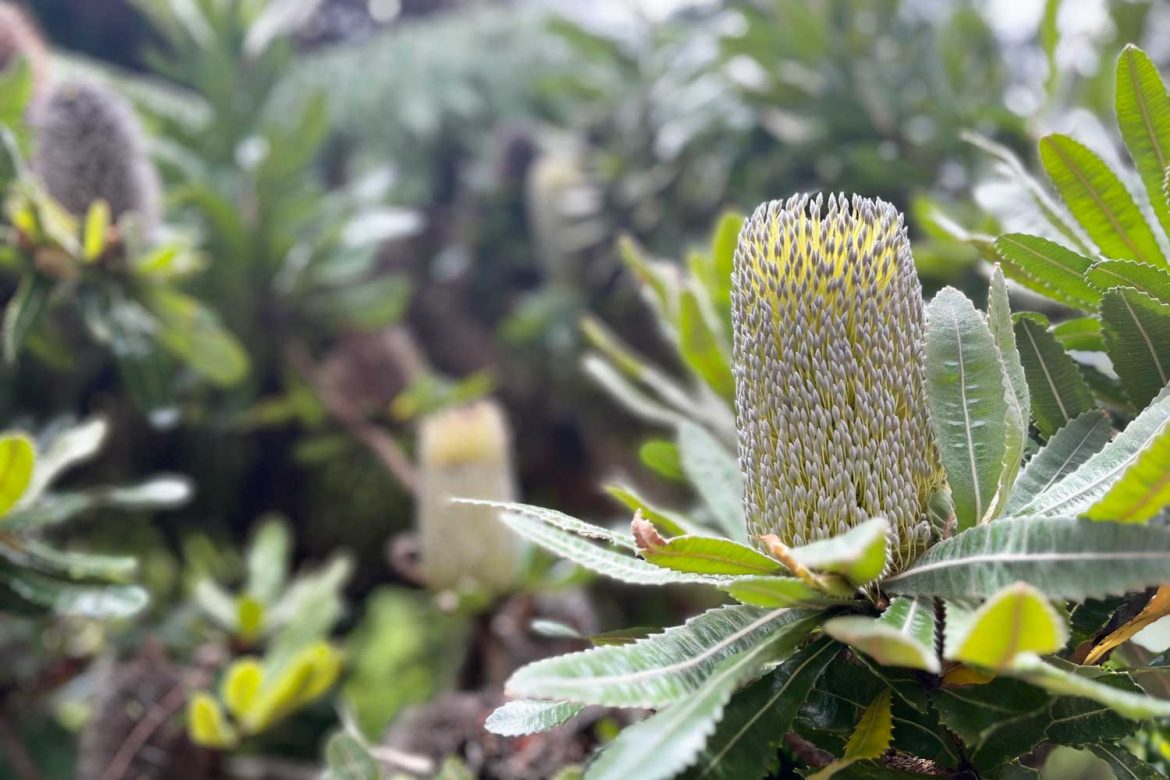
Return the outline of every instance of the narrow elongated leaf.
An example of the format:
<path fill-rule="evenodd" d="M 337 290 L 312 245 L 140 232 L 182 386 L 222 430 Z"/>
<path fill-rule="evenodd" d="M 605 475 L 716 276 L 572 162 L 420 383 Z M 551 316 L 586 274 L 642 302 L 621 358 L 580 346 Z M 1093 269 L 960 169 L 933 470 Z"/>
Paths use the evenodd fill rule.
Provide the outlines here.
<path fill-rule="evenodd" d="M 813 571 L 840 575 L 857 585 L 865 584 L 877 578 L 887 566 L 887 556 L 889 524 L 885 518 L 872 518 L 838 536 L 790 549 L 790 554 L 795 561 Z"/>
<path fill-rule="evenodd" d="M 630 551 L 617 551 L 605 548 L 585 538 L 573 534 L 526 515 L 505 512 L 500 515 L 500 520 L 520 536 L 594 573 L 631 584 L 645 585 L 690 584 L 724 585 L 729 579 L 717 576 L 678 572 L 653 565 L 633 556 Z"/>
<path fill-rule="evenodd" d="M 1114 172 L 1092 151 L 1067 135 L 1052 134 L 1041 139 L 1039 146 L 1041 162 L 1058 192 L 1074 216 L 1105 255 L 1163 265 L 1165 261 L 1154 235 L 1127 189 Z"/>
<path fill-rule="evenodd" d="M 27 506 L 14 509 L 4 522 L 10 530 L 26 530 L 34 528 L 44 528 L 64 522 L 82 513 L 105 507 L 131 510 L 164 509 L 182 505 L 189 499 L 192 492 L 190 482 L 184 478 L 172 476 L 159 476 L 137 485 L 95 488 L 87 491 L 49 494 Z"/>
<path fill-rule="evenodd" d="M 15 362 L 25 341 L 44 313 L 55 284 L 53 280 L 38 273 L 31 273 L 22 279 L 16 291 L 4 309 L 3 320 L 3 352 L 5 361 L 10 364 Z"/>
<path fill-rule="evenodd" d="M 942 670 L 933 647 L 936 623 L 932 604 L 911 598 L 899 597 L 892 600 L 889 606 L 878 619 L 861 616 L 849 616 L 834 618 L 826 623 L 824 629 L 827 634 L 870 656 L 883 665 L 913 668 L 937 674 Z"/>
<path fill-rule="evenodd" d="M 1044 448 L 1029 460 L 1014 488 L 1006 509 L 1009 513 L 1025 513 L 1033 500 L 1076 469 L 1104 447 L 1109 441 L 1112 431 L 1111 420 L 1104 411 L 1095 410 L 1081 414 L 1055 433 Z"/>
<path fill-rule="evenodd" d="M 682 700 L 697 691 L 720 663 L 752 647 L 781 639 L 792 648 L 821 620 L 816 612 L 803 610 L 769 610 L 737 605 L 710 610 L 676 627 L 627 645 L 601 647 L 536 662 L 517 671 L 506 683 L 507 692 L 515 696 L 553 699 L 621 707 L 661 707 Z"/>
<path fill-rule="evenodd" d="M 1102 744 L 1090 745 L 1088 749 L 1107 763 L 1118 780 L 1164 780 L 1165 775 L 1154 767 L 1131 753 L 1126 749 L 1116 745 Z"/>
<path fill-rule="evenodd" d="M 827 605 L 839 601 L 797 578 L 776 576 L 742 576 L 736 577 L 719 588 L 741 603 L 761 607 L 770 608 Z"/>
<path fill-rule="evenodd" d="M 1147 191 L 1151 205 L 1164 231 L 1170 234 L 1170 206 L 1163 191 L 1163 181 L 1166 169 L 1170 166 L 1170 97 L 1155 65 L 1143 51 L 1135 46 L 1129 45 L 1124 48 L 1117 63 L 1115 105 L 1118 123 L 1123 138 Z"/>
<path fill-rule="evenodd" d="M 35 449 L 30 439 L 22 434 L 0 434 L 0 517 L 4 516 L 19 502 L 31 482 L 35 467 Z"/>
<path fill-rule="evenodd" d="M 1000 362 L 1006 379 L 1007 405 L 1004 457 L 993 505 L 983 519 L 988 520 L 996 518 L 1006 505 L 1019 472 L 1025 448 L 1028 442 L 1028 428 L 1030 420 L 1030 396 L 1014 333 L 1010 307 L 1003 273 L 997 263 L 992 275 L 988 301 L 988 324 L 1000 356 Z"/>
<path fill-rule="evenodd" d="M 723 334 L 714 327 L 714 315 L 707 316 L 699 299 L 691 289 L 684 288 L 679 299 L 680 307 L 678 328 L 680 353 L 687 365 L 718 395 L 729 400 L 734 399 L 734 385 L 728 348 L 720 343 Z"/>
<path fill-rule="evenodd" d="M 646 561 L 655 565 L 678 571 L 720 575 L 765 575 L 783 572 L 785 567 L 781 563 L 747 546 L 725 539 L 690 535 L 672 538 L 664 544 L 643 550 L 641 554 Z"/>
<path fill-rule="evenodd" d="M 747 542 L 747 532 L 742 503 L 743 479 L 736 457 L 728 451 L 703 428 L 692 423 L 685 423 L 678 427 L 678 445 L 684 471 L 707 507 L 728 537 L 741 542 Z"/>
<path fill-rule="evenodd" d="M 1010 666 L 1019 653 L 1050 654 L 1063 648 L 1068 638 L 1068 629 L 1064 620 L 1041 593 L 1025 583 L 1015 583 L 1004 588 L 994 595 L 967 619 L 949 622 L 944 651 L 946 658 L 976 667 L 998 670 Z"/>
<path fill-rule="evenodd" d="M 489 732 L 503 736 L 520 736 L 547 731 L 568 721 L 583 709 L 583 705 L 569 702 L 558 702 L 526 700 L 509 701 L 494 711 L 486 720 L 485 727 Z"/>
<path fill-rule="evenodd" d="M 865 710 L 856 728 L 847 742 L 843 757 L 809 777 L 809 780 L 827 780 L 857 761 L 880 758 L 889 747 L 893 739 L 892 692 L 888 688 L 881 691 Z"/>
<path fill-rule="evenodd" d="M 1019 233 L 1012 233 L 999 236 L 995 242 L 996 251 L 1005 262 L 1010 276 L 1016 281 L 1032 290 L 1071 307 L 1086 310 L 1095 309 L 1101 293 L 1085 280 L 1085 274 L 1093 264 L 1093 260 L 1045 238 Z"/>
<path fill-rule="evenodd" d="M 19 505 L 26 506 L 40 497 L 54 480 L 73 466 L 88 460 L 96 455 L 105 440 L 108 430 L 107 422 L 99 417 L 95 417 L 67 429 L 41 443 L 32 479 Z"/>
<path fill-rule="evenodd" d="M 1123 432 L 1069 475 L 1032 501 L 1026 511 L 1027 514 L 1080 514 L 1102 497 L 1138 457 L 1143 448 L 1160 432 L 1170 418 L 1170 395 L 1164 394 L 1128 425 Z"/>
<path fill-rule="evenodd" d="M 1038 429 L 1046 436 L 1051 436 L 1075 417 L 1094 408 L 1093 394 L 1073 361 L 1043 324 L 1028 317 L 1018 319 L 1015 324 L 1015 331 L 1027 382 L 1030 392 L 1032 413 Z"/>
<path fill-rule="evenodd" d="M 1170 303 L 1170 274 L 1164 269 L 1135 261 L 1106 259 L 1093 264 L 1086 275 L 1086 280 L 1103 293 L 1115 287 L 1123 287 L 1132 288 L 1147 295 L 1163 303 Z"/>
<path fill-rule="evenodd" d="M 554 527 L 574 535 L 607 543 L 619 548 L 633 551 L 637 549 L 632 536 L 628 534 L 615 532 L 592 523 L 583 521 L 552 509 L 527 504 L 458 498 L 454 502 L 474 505 L 492 507 L 509 513 L 526 517 Z"/>
<path fill-rule="evenodd" d="M 654 506 L 633 489 L 625 485 L 611 484 L 604 487 L 606 492 L 632 511 L 640 511 L 643 517 L 650 522 L 662 533 L 673 536 L 696 533 L 700 533 L 700 528 L 681 515 L 677 513 Z"/>
<path fill-rule="evenodd" d="M 1108 354 L 1127 394 L 1138 408 L 1142 408 L 1170 382 L 1170 304 L 1162 303 L 1141 292 L 1127 288 L 1114 288 L 1104 294 L 1101 305 L 1101 315 Z"/>
<path fill-rule="evenodd" d="M 942 463 L 946 471 L 959 527 L 967 528 L 982 521 L 993 506 L 1003 467 L 1008 426 L 1007 388 L 995 342 L 988 326 L 981 315 L 960 291 L 948 287 L 939 292 L 928 306 L 926 336 L 926 381 L 931 420 Z"/>
<path fill-rule="evenodd" d="M 711 778 L 715 780 L 736 780 L 741 777 L 765 777 L 777 761 L 777 751 L 784 734 L 788 731 L 800 707 L 825 669 L 839 653 L 841 646 L 825 638 L 794 654 L 774 671 L 749 686 L 733 698 L 698 761 L 687 776 L 691 778 Z"/>
<path fill-rule="evenodd" d="M 137 573 L 138 560 L 131 556 L 111 556 L 59 550 L 38 539 L 23 539 L 20 551 L 3 549 L 0 553 L 14 562 L 56 578 L 75 581 L 106 582 L 127 582 Z"/>
<path fill-rule="evenodd" d="M 1088 509 L 1085 516 L 1095 520 L 1134 523 L 1144 523 L 1170 505 L 1170 424 L 1165 424 L 1160 430 L 1140 451 L 1121 476 L 1098 501 Z"/>
<path fill-rule="evenodd" d="M 1023 680 L 1057 694 L 1085 698 L 1101 703 L 1125 717 L 1137 720 L 1164 717 L 1170 717 L 1170 701 L 1152 698 L 1142 694 L 1123 690 L 1097 681 L 1094 677 L 1103 671 L 1098 667 L 1080 667 L 1060 659 L 1044 660 L 1033 654 L 1021 654 L 1003 673 Z"/>
<path fill-rule="evenodd" d="M 1148 526 L 1101 523 L 1064 517 L 1003 518 L 993 523 L 968 530 L 933 546 L 908 569 L 883 581 L 883 590 L 892 593 L 960 601 L 987 597 L 1020 580 L 1055 599 L 1081 600 L 1141 590 L 1164 581 L 1170 565 L 1170 529 Z"/>
<path fill-rule="evenodd" d="M 746 680 L 757 674 L 766 663 L 791 652 L 791 646 L 778 637 L 772 637 L 721 661 L 693 694 L 648 718 L 624 730 L 587 768 L 587 780 L 627 780 L 631 778 L 654 780 L 669 778 L 693 763 L 707 743 L 735 690 Z"/>
<path fill-rule="evenodd" d="M 325 748 L 325 758 L 328 771 L 328 780 L 380 780 L 382 773 L 378 764 L 365 746 L 355 737 L 344 732 L 337 732 L 327 742 Z"/>
<path fill-rule="evenodd" d="M 99 619 L 107 619 L 133 616 L 147 605 L 147 594 L 142 588 L 132 585 L 119 584 L 109 585 L 70 583 L 29 570 L 16 570 L 7 561 L 0 569 L 0 587 L 19 599 L 36 608 L 64 616 L 78 616 Z"/>
<path fill-rule="evenodd" d="M 1097 316 L 1093 315 L 1066 320 L 1050 327 L 1049 331 L 1066 350 L 1095 351 L 1103 352 L 1105 347 L 1101 323 Z"/>

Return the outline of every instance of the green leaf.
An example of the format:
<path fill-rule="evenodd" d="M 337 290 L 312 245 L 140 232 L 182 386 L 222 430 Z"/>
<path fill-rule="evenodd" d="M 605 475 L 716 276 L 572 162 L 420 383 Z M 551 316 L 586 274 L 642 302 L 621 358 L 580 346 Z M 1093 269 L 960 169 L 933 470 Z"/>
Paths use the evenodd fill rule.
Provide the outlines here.
<path fill-rule="evenodd" d="M 1164 394 L 1139 415 L 1112 441 L 1070 474 L 1031 502 L 1026 510 L 1026 514 L 1071 515 L 1080 514 L 1101 498 L 1139 456 L 1141 451 L 1161 430 L 1170 418 L 1170 395 Z"/>
<path fill-rule="evenodd" d="M 491 733 L 508 737 L 528 735 L 547 731 L 564 723 L 573 717 L 583 709 L 583 705 L 567 702 L 523 700 L 509 701 L 495 710 L 486 720 L 485 727 Z"/>
<path fill-rule="evenodd" d="M 866 709 L 859 723 L 847 742 L 843 758 L 833 763 L 814 774 L 809 776 L 809 780 L 827 780 L 848 766 L 858 761 L 879 758 L 885 753 L 893 739 L 892 691 L 885 689 L 879 693 Z"/>
<path fill-rule="evenodd" d="M 1034 499 L 1043 494 L 1052 486 L 1074 471 L 1107 444 L 1112 434 L 1112 425 L 1109 416 L 1100 409 L 1083 413 L 1058 430 L 1041 450 L 1029 460 L 1015 486 L 1005 511 L 1009 513 L 1026 513 Z"/>
<path fill-rule="evenodd" d="M 32 480 L 22 500 L 22 505 L 26 505 L 40 497 L 54 480 L 73 466 L 91 459 L 100 450 L 108 431 L 108 424 L 100 417 L 95 417 L 73 425 L 41 442 Z"/>
<path fill-rule="evenodd" d="M 688 366 L 721 397 L 730 401 L 734 399 L 735 385 L 727 349 L 720 342 L 722 335 L 713 328 L 714 315 L 705 313 L 698 298 L 690 288 L 684 286 L 679 299 L 679 318 L 678 323 L 679 353 Z"/>
<path fill-rule="evenodd" d="M 1154 211 L 1164 230 L 1170 235 L 1170 207 L 1162 187 L 1166 169 L 1170 166 L 1170 97 L 1155 65 L 1142 50 L 1131 44 L 1124 48 L 1117 62 L 1115 104 L 1118 123 L 1122 136 L 1144 184 Z"/>
<path fill-rule="evenodd" d="M 131 556 L 110 556 L 59 550 L 38 539 L 22 539 L 20 551 L 4 546 L 0 547 L 0 554 L 17 564 L 40 572 L 54 578 L 79 582 L 126 582 L 133 578 L 138 569 L 138 560 Z"/>
<path fill-rule="evenodd" d="M 0 563 L 0 587 L 35 608 L 47 610 L 58 616 L 75 616 L 99 619 L 108 619 L 134 616 L 146 606 L 148 599 L 146 592 L 138 586 L 122 584 L 103 585 L 95 584 L 77 584 L 57 579 L 26 569 L 13 568 L 9 562 Z"/>
<path fill-rule="evenodd" d="M 1093 395 L 1076 365 L 1044 325 L 1030 317 L 1017 319 L 1015 326 L 1016 337 L 1031 397 L 1032 414 L 1039 430 L 1046 436 L 1051 436 L 1075 417 L 1095 407 Z"/>
<path fill-rule="evenodd" d="M 769 608 L 828 605 L 840 601 L 794 577 L 770 576 L 740 576 L 718 587 L 743 604 Z"/>
<path fill-rule="evenodd" d="M 640 511 L 643 517 L 650 522 L 662 533 L 668 536 L 674 536 L 695 533 L 699 533 L 701 529 L 680 514 L 654 506 L 630 487 L 618 484 L 604 485 L 604 491 L 632 511 Z"/>
<path fill-rule="evenodd" d="M 188 732 L 192 742 L 201 746 L 221 750 L 233 747 L 238 743 L 238 735 L 224 716 L 223 712 L 216 700 L 205 692 L 195 692 L 188 701 L 187 714 Z"/>
<path fill-rule="evenodd" d="M 3 318 L 3 349 L 5 362 L 11 364 L 15 362 L 24 343 L 44 312 L 55 285 L 53 280 L 39 273 L 26 274 L 21 280 L 16 291 L 5 307 Z"/>
<path fill-rule="evenodd" d="M 1066 350 L 1096 351 L 1103 352 L 1105 348 L 1101 322 L 1096 315 L 1075 318 L 1063 321 L 1050 327 L 1049 331 Z"/>
<path fill-rule="evenodd" d="M 1085 276 L 1093 261 L 1055 242 L 1036 236 L 1018 233 L 999 236 L 995 242 L 996 251 L 1004 261 L 1009 274 L 1014 280 L 1034 291 L 1073 308 L 1088 310 L 1095 309 L 1100 297 L 1099 291 L 1086 281 Z"/>
<path fill-rule="evenodd" d="M 284 588 L 287 580 L 292 541 L 290 532 L 286 524 L 279 518 L 272 517 L 262 522 L 248 550 L 246 561 L 247 572 L 246 581 L 246 592 L 261 604 L 268 604 L 274 602 Z"/>
<path fill-rule="evenodd" d="M 1123 747 L 1109 744 L 1090 745 L 1088 749 L 1108 764 L 1115 776 L 1121 780 L 1164 780 L 1165 775 L 1153 766 L 1143 761 Z"/>
<path fill-rule="evenodd" d="M 735 690 L 746 680 L 757 674 L 767 662 L 791 654 L 794 645 L 785 635 L 773 635 L 720 661 L 707 678 L 687 697 L 626 729 L 588 766 L 586 777 L 590 780 L 658 780 L 672 777 L 694 762 L 707 743 Z"/>
<path fill-rule="evenodd" d="M 938 674 L 941 668 L 934 650 L 934 638 L 936 623 L 933 608 L 929 603 L 909 598 L 894 598 L 880 617 L 876 619 L 860 616 L 835 617 L 826 623 L 825 630 L 827 634 L 870 656 L 883 665 L 912 668 Z"/>
<path fill-rule="evenodd" d="M 800 707 L 825 669 L 839 653 L 840 646 L 828 640 L 821 640 L 800 651 L 785 661 L 774 671 L 750 685 L 731 700 L 700 758 L 686 775 L 691 778 L 712 778 L 716 780 L 734 780 L 738 778 L 766 776 L 777 760 L 777 752 L 783 736 L 790 728 Z"/>
<path fill-rule="evenodd" d="M 1170 505 L 1170 425 L 1166 423 L 1155 436 L 1141 449 L 1122 475 L 1096 503 L 1089 507 L 1084 516 L 1094 520 L 1130 523 L 1145 523 Z"/>
<path fill-rule="evenodd" d="M 1118 177 L 1094 152 L 1070 137 L 1062 134 L 1051 134 L 1041 139 L 1039 145 L 1041 161 L 1059 194 L 1089 236 L 1106 256 L 1164 265 L 1165 261 L 1152 230 L 1143 217 L 1132 196 Z"/>
<path fill-rule="evenodd" d="M 1000 514 L 1008 501 L 1014 484 L 1019 474 L 1022 458 L 1028 442 L 1028 427 L 1030 420 L 1030 395 L 1015 338 L 1005 281 L 1001 270 L 997 263 L 992 275 L 988 303 L 988 325 L 999 352 L 1008 390 L 1004 457 L 993 508 L 986 517 L 993 519 Z"/>
<path fill-rule="evenodd" d="M 109 204 L 104 199 L 98 199 L 91 203 L 86 215 L 83 227 L 82 256 L 88 262 L 96 261 L 105 251 L 111 216 Z"/>
<path fill-rule="evenodd" d="M 679 425 L 677 442 L 682 465 L 686 475 L 721 528 L 732 540 L 747 542 L 747 532 L 742 503 L 743 479 L 736 457 L 730 453 L 706 429 L 691 423 Z"/>
<path fill-rule="evenodd" d="M 1086 698 L 1105 705 L 1125 717 L 1137 720 L 1166 717 L 1170 717 L 1170 701 L 1153 698 L 1106 684 L 1095 679 L 1103 672 L 1099 667 L 1081 667 L 1056 658 L 1046 661 L 1035 655 L 1026 653 L 1019 655 L 1010 668 L 1003 670 L 1004 674 L 1021 679 L 1056 694 Z"/>
<path fill-rule="evenodd" d="M 688 535 L 672 538 L 662 545 L 642 550 L 642 557 L 649 563 L 676 571 L 720 575 L 765 575 L 783 572 L 785 567 L 781 563 L 749 547 L 726 539 Z"/>
<path fill-rule="evenodd" d="M 519 503 L 490 501 L 477 499 L 457 498 L 454 502 L 472 505 L 490 507 L 536 520 L 575 535 L 604 542 L 625 550 L 635 551 L 637 547 L 632 536 L 627 533 L 618 533 L 592 523 L 586 522 L 557 511 L 538 506 Z"/>
<path fill-rule="evenodd" d="M 667 440 L 657 439 L 651 439 L 642 444 L 639 450 L 639 457 L 642 463 L 659 475 L 671 480 L 679 481 L 683 480 L 685 476 L 679 450 L 675 443 Z M 670 422 L 674 423 L 674 417 L 670 417 Z"/>
<path fill-rule="evenodd" d="M 790 554 L 795 561 L 813 571 L 840 575 L 857 585 L 864 585 L 879 577 L 887 565 L 888 536 L 890 528 L 887 519 L 878 517 L 870 519 L 837 536 L 790 549 Z"/>
<path fill-rule="evenodd" d="M 1128 287 L 1143 293 L 1163 303 L 1170 303 L 1170 274 L 1165 270 L 1148 264 L 1127 260 L 1115 260 L 1107 259 L 1093 264 L 1086 275 L 1086 279 L 1103 293 L 1115 287 Z"/>
<path fill-rule="evenodd" d="M 23 497 L 32 479 L 35 467 L 36 453 L 32 441 L 24 434 L 0 434 L 0 518 L 9 513 Z"/>
<path fill-rule="evenodd" d="M 1068 639 L 1068 629 L 1064 620 L 1041 593 L 1025 583 L 1020 582 L 1007 586 L 994 595 L 970 616 L 960 620 L 948 620 L 944 653 L 946 658 L 976 667 L 998 670 L 1009 666 L 1019 653 L 1050 654 L 1063 648 Z"/>
<path fill-rule="evenodd" d="M 230 386 L 240 381 L 248 371 L 248 356 L 237 340 L 221 326 L 217 316 L 197 300 L 171 289 L 155 288 L 146 303 L 162 325 L 157 335 L 160 343 L 171 352 L 209 380 L 221 386 Z"/>
<path fill-rule="evenodd" d="M 881 582 L 884 592 L 959 601 L 988 597 L 1018 581 L 1026 582 L 1053 599 L 1080 600 L 1136 591 L 1163 582 L 1170 565 L 1170 529 L 1148 526 L 1101 523 L 1064 517 L 1005 518 L 966 531 L 933 546 L 908 569 Z"/>
<path fill-rule="evenodd" d="M 990 329 L 981 315 L 961 292 L 949 287 L 938 292 L 927 308 L 926 347 L 926 382 L 931 421 L 942 462 L 947 474 L 959 527 L 967 528 L 984 521 L 995 508 L 994 502 L 1004 464 L 1008 409 L 1006 385 L 997 348 Z"/>
<path fill-rule="evenodd" d="M 1170 304 L 1160 302 L 1141 292 L 1126 288 L 1114 288 L 1104 294 L 1100 309 L 1107 351 L 1124 389 L 1137 408 L 1142 408 L 1170 382 Z"/>
<path fill-rule="evenodd" d="M 630 644 L 601 647 L 535 662 L 520 669 L 506 683 L 506 691 L 513 696 L 560 700 L 620 707 L 662 707 L 690 697 L 700 688 L 720 663 L 753 647 L 780 641 L 791 650 L 822 619 L 815 611 L 779 609 L 772 610 L 736 605 L 710 610 L 678 626 Z"/>
<path fill-rule="evenodd" d="M 327 742 L 325 748 L 325 759 L 329 780 L 380 780 L 382 774 L 378 764 L 365 746 L 355 737 L 344 732 L 336 732 Z"/>

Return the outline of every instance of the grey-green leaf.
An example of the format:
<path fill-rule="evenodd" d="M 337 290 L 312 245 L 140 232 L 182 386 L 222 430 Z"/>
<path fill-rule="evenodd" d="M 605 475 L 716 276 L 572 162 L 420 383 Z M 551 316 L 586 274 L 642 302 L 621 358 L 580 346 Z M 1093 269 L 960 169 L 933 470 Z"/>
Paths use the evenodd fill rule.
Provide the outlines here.
<path fill-rule="evenodd" d="M 1051 437 L 1045 447 L 1029 460 L 1015 485 L 1006 509 L 1009 514 L 1026 512 L 1033 501 L 1062 479 L 1074 471 L 1108 443 L 1112 432 L 1111 420 L 1104 411 L 1096 410 L 1081 414 L 1059 430 Z"/>
<path fill-rule="evenodd" d="M 491 733 L 508 737 L 534 734 L 550 730 L 568 721 L 583 709 L 583 705 L 570 702 L 523 700 L 509 701 L 495 710 L 486 720 L 485 727 Z"/>
<path fill-rule="evenodd" d="M 1044 325 L 1030 316 L 1019 318 L 1015 324 L 1017 342 L 1031 398 L 1032 413 L 1038 429 L 1046 436 L 1051 436 L 1075 417 L 1094 408 L 1093 394 L 1076 365 Z"/>
<path fill-rule="evenodd" d="M 1118 260 L 1106 259 L 1093 264 L 1086 274 L 1086 279 L 1103 293 L 1114 287 L 1129 287 L 1146 294 L 1163 303 L 1170 303 L 1170 273 L 1163 269 L 1144 263 L 1127 260 Z"/>
<path fill-rule="evenodd" d="M 1100 309 L 1107 351 L 1126 392 L 1137 408 L 1142 408 L 1170 382 L 1170 304 L 1160 302 L 1142 292 L 1127 288 L 1114 288 L 1104 294 Z"/>
<path fill-rule="evenodd" d="M 742 542 L 747 542 L 747 532 L 742 503 L 743 479 L 736 457 L 702 427 L 689 422 L 678 426 L 678 445 L 684 471 L 724 533 L 731 539 Z"/>

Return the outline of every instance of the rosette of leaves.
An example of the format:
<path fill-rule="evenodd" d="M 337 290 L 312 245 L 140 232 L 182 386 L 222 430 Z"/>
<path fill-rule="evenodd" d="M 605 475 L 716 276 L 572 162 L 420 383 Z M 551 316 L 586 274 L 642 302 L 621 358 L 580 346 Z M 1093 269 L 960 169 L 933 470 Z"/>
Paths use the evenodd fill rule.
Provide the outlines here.
<path fill-rule="evenodd" d="M 81 552 L 58 546 L 52 537 L 60 526 L 82 514 L 104 509 L 135 511 L 169 508 L 184 504 L 191 493 L 188 483 L 179 477 L 161 476 L 137 485 L 100 487 L 58 492 L 50 487 L 66 470 L 96 457 L 106 435 L 107 425 L 96 419 L 74 425 L 55 425 L 35 441 L 22 433 L 8 432 L 0 436 L 0 608 L 13 614 L 75 616 L 98 618 L 128 617 L 137 613 L 147 604 L 147 593 L 134 582 L 138 563 L 134 558 Z"/>
<path fill-rule="evenodd" d="M 1170 423 L 1170 392 L 1161 393 L 1123 428 L 1099 409 L 1073 419 L 1029 457 L 1030 395 L 1001 272 L 994 272 L 986 314 L 950 287 L 924 306 L 900 215 L 879 200 L 799 198 L 763 205 L 741 231 L 726 282 L 727 302 L 718 346 L 734 377 L 740 464 L 713 435 L 706 438 L 707 469 L 688 471 L 704 499 L 715 498 L 741 524 L 724 535 L 674 514 L 638 510 L 629 534 L 597 526 L 551 510 L 520 504 L 498 504 L 500 520 L 523 537 L 601 576 L 639 585 L 693 585 L 724 592 L 734 600 L 659 633 L 599 637 L 593 649 L 530 664 L 513 674 L 505 688 L 515 698 L 487 720 L 490 731 L 517 736 L 555 727 L 587 705 L 652 709 L 654 714 L 621 732 L 586 768 L 586 778 L 763 777 L 785 764 L 813 777 L 1038 776 L 1026 757 L 1041 745 L 1085 745 L 1127 777 L 1157 775 L 1119 743 L 1145 722 L 1170 716 L 1170 704 L 1143 691 L 1167 672 L 1161 661 L 1128 668 L 1109 652 L 1165 610 L 1165 585 L 1170 577 L 1170 532 L 1161 513 L 1170 501 L 1165 484 Z M 696 273 L 670 288 L 702 288 Z M 691 424 L 681 410 L 669 422 Z"/>
<path fill-rule="evenodd" d="M 345 610 L 342 592 L 353 570 L 349 558 L 340 554 L 318 570 L 290 576 L 292 535 L 285 521 L 271 517 L 260 524 L 245 554 L 245 574 L 241 589 L 234 594 L 209 578 L 195 582 L 193 594 L 197 608 L 214 623 L 231 649 L 241 652 L 223 669 L 217 693 L 198 691 L 188 699 L 188 733 L 197 744 L 221 750 L 232 750 L 245 738 L 257 735 L 321 697 L 333 687 L 342 670 L 342 653 L 327 640 Z"/>
<path fill-rule="evenodd" d="M 1170 380 L 1170 203 L 1165 186 L 1170 154 L 1170 96 L 1156 66 L 1142 50 L 1132 45 L 1123 49 L 1116 66 L 1115 103 L 1117 126 L 1133 167 L 1109 162 L 1118 156 L 1101 154 L 1069 135 L 1054 132 L 1039 139 L 1039 159 L 1051 189 L 1032 176 L 1018 159 L 989 139 L 972 135 L 969 139 L 990 153 L 1018 197 L 1005 200 L 1011 213 L 999 215 L 1007 228 L 1000 236 L 963 234 L 990 259 L 999 261 L 1008 279 L 1057 304 L 1050 318 L 1033 313 L 1016 316 L 1014 328 L 1030 389 L 1036 428 L 1045 439 L 1096 405 L 1094 397 L 1118 411 L 1133 415 L 1149 404 Z"/>
<path fill-rule="evenodd" d="M 236 340 L 221 326 L 215 314 L 179 287 L 205 263 L 187 238 L 176 236 L 149 238 L 135 212 L 114 215 L 107 200 L 93 200 L 79 217 L 65 208 L 48 191 L 37 173 L 25 165 L 13 124 L 21 111 L 2 117 L 5 142 L 3 167 L 12 174 L 5 182 L 5 202 L 0 253 L 8 270 L 20 279 L 4 310 L 3 352 L 6 361 L 13 364 L 26 346 L 46 357 L 59 359 L 63 344 L 46 317 L 55 304 L 73 308 L 92 339 L 111 351 L 129 391 L 144 409 L 154 412 L 173 405 L 176 363 L 217 385 L 233 385 L 247 372 L 248 358 Z M 27 97 L 27 71 L 17 71 L 1 85 L 5 101 L 19 102 Z M 67 176 L 69 166 L 57 166 L 56 177 Z"/>

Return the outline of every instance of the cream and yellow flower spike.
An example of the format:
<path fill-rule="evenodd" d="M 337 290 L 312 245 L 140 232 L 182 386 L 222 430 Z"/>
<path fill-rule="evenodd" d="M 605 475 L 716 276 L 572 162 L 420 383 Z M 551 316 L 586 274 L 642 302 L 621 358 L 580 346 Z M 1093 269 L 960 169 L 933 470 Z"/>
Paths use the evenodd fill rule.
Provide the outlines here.
<path fill-rule="evenodd" d="M 884 516 L 891 525 L 892 566 L 900 569 L 924 550 L 929 541 L 928 502 L 945 480 L 930 431 L 923 379 L 924 304 L 901 214 L 887 202 L 843 195 L 811 198 L 802 195 L 761 205 L 742 229 L 734 259 L 733 287 L 734 355 L 739 456 L 745 477 L 745 507 L 750 536 L 774 534 L 787 545 L 796 546 L 837 535 L 873 517 Z"/>

